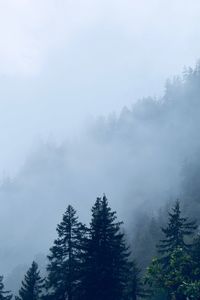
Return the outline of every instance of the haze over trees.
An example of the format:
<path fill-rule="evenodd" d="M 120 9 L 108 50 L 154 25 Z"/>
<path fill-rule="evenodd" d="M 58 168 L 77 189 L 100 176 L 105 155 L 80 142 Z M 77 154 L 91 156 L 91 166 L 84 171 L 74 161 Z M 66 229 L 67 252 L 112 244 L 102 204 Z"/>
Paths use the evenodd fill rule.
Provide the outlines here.
<path fill-rule="evenodd" d="M 4 287 L 3 278 L 3 276 L 0 276 L 0 299 L 3 300 L 11 300 L 13 296 L 10 292 L 11 291 L 6 291 Z"/>
<path fill-rule="evenodd" d="M 200 208 L 198 201 L 199 190 L 197 181 L 199 167 L 198 150 L 200 146 L 199 135 L 200 128 L 199 119 L 200 108 L 199 99 L 199 86 L 200 78 L 199 65 L 194 70 L 188 69 L 181 78 L 167 83 L 164 95 L 161 99 L 148 98 L 137 102 L 132 108 L 124 108 L 119 116 L 113 115 L 107 118 L 101 118 L 89 126 L 87 133 L 83 133 L 81 138 L 58 146 L 53 143 L 41 144 L 29 157 L 18 175 L 13 179 L 5 179 L 0 188 L 0 196 L 2 200 L 2 206 L 0 222 L 2 229 L 1 239 L 4 243 L 4 251 L 0 253 L 4 273 L 9 273 L 16 265 L 30 262 L 35 254 L 45 251 L 53 237 L 54 228 L 59 219 L 61 212 L 65 210 L 67 198 L 74 207 L 79 207 L 82 202 L 85 209 L 80 211 L 80 215 L 84 222 L 88 222 L 89 216 L 88 211 L 92 204 L 91 200 L 99 193 L 105 191 L 111 200 L 112 206 L 116 208 L 128 228 L 136 226 L 141 215 L 147 211 L 148 218 L 154 215 L 156 210 L 163 206 L 170 199 L 181 198 L 185 204 L 195 200 L 195 210 L 193 205 L 188 205 L 188 211 L 191 216 L 195 213 L 197 219 Z M 14 225 L 10 239 L 4 239 L 8 234 L 6 229 L 9 228 L 8 218 L 12 218 Z M 38 237 L 37 242 L 33 242 L 31 236 L 37 232 Z M 30 239 L 25 250 L 22 246 L 26 238 Z M 43 211 L 47 211 L 45 220 L 43 220 Z M 17 262 L 15 253 L 9 249 L 17 251 Z M 90 188 L 87 187 L 90 181 Z M 23 205 L 23 210 L 19 209 Z M 34 209 L 35 214 L 31 214 Z M 138 230 L 133 228 L 134 232 Z"/>
<path fill-rule="evenodd" d="M 80 218 L 87 225 L 90 218 L 89 209 L 92 205 L 91 200 L 94 196 L 102 191 L 108 191 L 111 206 L 116 208 L 121 219 L 125 220 L 126 241 L 121 231 L 109 237 L 114 239 L 118 237 L 121 247 L 116 254 L 124 256 L 124 269 L 128 267 L 132 274 L 130 280 L 120 275 L 119 294 L 122 293 L 122 287 L 127 284 L 125 295 L 130 300 L 131 289 L 139 294 L 146 294 L 149 290 L 144 290 L 140 278 L 148 267 L 150 273 L 146 282 L 153 289 L 165 294 L 166 286 L 173 297 L 188 297 L 197 299 L 199 284 L 199 238 L 195 231 L 195 224 L 178 219 L 182 224 L 181 229 L 176 221 L 169 218 L 167 211 L 171 211 L 172 199 L 181 198 L 181 211 L 171 212 L 173 218 L 181 212 L 200 225 L 200 198 L 199 179 L 200 171 L 199 156 L 200 142 L 199 138 L 200 126 L 199 118 L 200 112 L 200 66 L 198 65 L 193 69 L 186 69 L 183 76 L 167 83 L 164 95 L 159 99 L 147 98 L 140 101 L 131 108 L 124 108 L 119 116 L 112 115 L 108 118 L 100 118 L 89 127 L 87 134 L 82 136 L 81 140 L 59 146 L 52 144 L 43 144 L 31 155 L 18 175 L 12 181 L 8 178 L 3 181 L 0 188 L 0 196 L 2 200 L 2 209 L 0 213 L 0 222 L 2 230 L 0 237 L 4 250 L 0 252 L 2 273 L 7 274 L 16 264 L 29 262 L 37 252 L 45 253 L 54 237 L 54 228 L 69 199 L 73 206 L 69 206 L 58 226 L 57 237 L 49 253 L 46 286 L 49 297 L 56 293 L 55 287 L 59 288 L 56 278 L 62 286 L 65 277 L 65 283 L 61 295 L 67 295 L 71 300 L 75 291 L 84 292 L 83 286 L 90 282 L 94 292 L 97 292 L 93 284 L 95 268 L 91 267 L 95 255 L 100 259 L 105 247 L 108 258 L 112 250 L 101 240 L 103 251 L 93 253 L 94 244 L 98 242 L 91 230 L 96 228 L 94 215 L 89 227 L 78 221 L 74 207 L 82 207 L 79 212 Z M 169 253 L 166 253 L 169 270 L 166 274 L 176 276 L 177 281 L 174 286 L 168 286 L 169 280 L 165 273 L 160 257 L 165 258 L 158 252 L 157 244 L 162 252 L 171 249 Z M 179 227 L 177 244 L 171 245 L 171 232 Z M 165 282 L 153 281 L 150 275 L 154 272 L 165 278 Z M 121 230 L 121 224 L 115 224 L 115 219 L 108 226 Z M 87 276 L 81 271 L 85 263 L 88 267 Z M 110 268 L 109 264 L 105 266 L 94 264 L 97 269 Z M 15 225 L 9 232 L 10 218 Z M 108 219 L 115 218 L 110 211 L 107 215 Z M 173 273 L 173 266 L 177 266 L 177 274 Z M 126 255 L 131 252 L 126 266 Z M 6 284 L 10 289 L 8 277 Z M 151 257 L 158 257 L 153 262 Z M 180 264 L 185 267 L 179 270 Z M 170 227 L 165 226 L 169 221 Z M 103 280 L 98 284 L 104 285 Z M 184 280 L 185 285 L 179 284 Z M 158 243 L 163 239 L 165 243 Z M 119 279 L 108 278 L 114 281 Z"/>

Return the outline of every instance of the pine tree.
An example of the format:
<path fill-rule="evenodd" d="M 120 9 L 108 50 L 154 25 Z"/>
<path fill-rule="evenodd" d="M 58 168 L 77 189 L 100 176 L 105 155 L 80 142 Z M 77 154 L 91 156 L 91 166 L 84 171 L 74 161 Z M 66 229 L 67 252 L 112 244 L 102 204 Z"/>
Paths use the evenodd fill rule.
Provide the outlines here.
<path fill-rule="evenodd" d="M 197 227 L 195 222 L 189 222 L 188 219 L 181 216 L 180 203 L 177 201 L 169 216 L 168 224 L 166 228 L 162 228 L 165 238 L 161 240 L 158 246 L 160 257 L 158 258 L 154 258 L 151 263 L 147 270 L 146 278 L 146 282 L 153 288 L 153 292 L 163 292 L 167 295 L 167 299 L 186 300 L 187 298 L 187 293 L 191 292 L 191 284 L 190 286 L 192 275 L 192 259 L 191 255 L 192 251 L 192 244 L 190 243 L 191 237 L 194 233 Z"/>
<path fill-rule="evenodd" d="M 83 288 L 84 292 L 83 299 L 90 300 L 116 300 L 121 299 L 127 283 L 127 274 L 129 271 L 130 265 L 128 261 L 129 253 L 124 240 L 124 235 L 121 230 L 121 222 L 117 222 L 116 212 L 112 211 L 108 204 L 107 198 L 104 195 L 103 199 L 99 198 L 98 197 L 92 209 L 92 219 L 90 224 L 89 237 L 86 244 L 85 261 L 85 271 L 83 281 Z"/>
<path fill-rule="evenodd" d="M 22 281 L 22 286 L 20 290 L 19 291 L 19 296 L 15 297 L 16 300 L 40 300 L 42 295 L 42 291 L 44 287 L 44 279 L 41 278 L 37 263 L 33 261 L 33 262 L 30 268 L 27 272 L 25 276 L 24 281 Z"/>
<path fill-rule="evenodd" d="M 12 299 L 12 295 L 9 291 L 5 291 L 4 288 L 3 280 L 3 276 L 0 276 L 0 300 L 10 300 Z"/>
<path fill-rule="evenodd" d="M 78 298 L 78 293 L 80 281 L 81 267 L 82 241 L 84 238 L 86 231 L 85 226 L 78 221 L 78 217 L 76 216 L 76 212 L 73 207 L 69 205 L 65 213 L 61 222 L 57 227 L 58 238 L 54 241 L 54 245 L 50 250 L 50 255 L 48 256 L 49 262 L 47 269 L 48 273 L 47 284 L 49 298 L 51 297 L 55 300 L 73 300 Z"/>
<path fill-rule="evenodd" d="M 180 204 L 181 203 L 177 200 L 174 207 L 173 206 L 172 213 L 168 212 L 169 218 L 168 224 L 166 228 L 162 228 L 162 232 L 164 233 L 165 237 L 166 238 L 161 240 L 159 245 L 157 246 L 160 254 L 162 255 L 164 260 L 167 262 L 169 259 L 170 254 L 177 249 L 180 248 L 186 251 L 187 251 L 191 248 L 192 244 L 188 243 L 187 239 L 192 235 L 194 234 L 194 232 L 197 228 L 196 222 L 192 221 L 193 222 L 189 222 L 187 218 L 181 216 Z"/>

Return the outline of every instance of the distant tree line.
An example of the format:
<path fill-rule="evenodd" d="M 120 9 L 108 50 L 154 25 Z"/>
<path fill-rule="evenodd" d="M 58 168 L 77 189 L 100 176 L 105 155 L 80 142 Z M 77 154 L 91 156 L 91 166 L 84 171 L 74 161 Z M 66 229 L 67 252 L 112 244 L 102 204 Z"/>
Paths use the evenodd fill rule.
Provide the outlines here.
<path fill-rule="evenodd" d="M 72 206 L 68 206 L 57 229 L 57 236 L 49 252 L 46 278 L 41 277 L 37 263 L 33 262 L 25 276 L 18 294 L 14 300 L 135 300 L 145 298 L 155 300 L 200 300 L 200 239 L 196 223 L 182 216 L 179 200 L 168 214 L 168 224 L 162 228 L 163 237 L 157 244 L 157 255 L 152 260 L 146 270 L 142 274 L 127 244 L 122 227 L 122 223 L 117 220 L 116 212 L 110 209 L 107 198 L 104 196 L 97 199 L 93 207 L 90 225 L 86 226 L 79 221 L 76 212 Z M 3 277 L 0 277 L 0 300 L 10 300 L 14 297 L 11 292 L 4 290 Z"/>

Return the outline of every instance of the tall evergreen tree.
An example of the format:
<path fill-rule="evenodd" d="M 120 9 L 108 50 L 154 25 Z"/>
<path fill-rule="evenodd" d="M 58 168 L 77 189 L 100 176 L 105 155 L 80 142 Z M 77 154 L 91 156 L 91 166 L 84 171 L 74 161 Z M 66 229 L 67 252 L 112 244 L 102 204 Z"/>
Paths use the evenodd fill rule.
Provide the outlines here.
<path fill-rule="evenodd" d="M 44 279 L 41 278 L 37 263 L 33 261 L 33 262 L 30 268 L 27 272 L 25 276 L 24 281 L 22 281 L 22 286 L 20 290 L 19 291 L 19 296 L 16 296 L 15 299 L 18 300 L 40 300 L 42 295 L 42 293 L 44 286 Z"/>
<path fill-rule="evenodd" d="M 3 276 L 0 276 L 0 300 L 10 300 L 12 299 L 12 295 L 9 291 L 5 291 L 4 288 L 3 280 Z"/>
<path fill-rule="evenodd" d="M 83 299 L 90 300 L 116 300 L 121 299 L 127 283 L 127 274 L 129 271 L 130 265 L 128 260 L 129 254 L 121 228 L 122 223 L 117 221 L 116 212 L 113 212 L 109 206 L 106 196 L 105 195 L 102 199 L 98 197 L 92 209 L 92 219 L 90 224 L 89 237 L 86 244 L 86 250 L 84 255 L 85 259 L 84 261 L 85 269 L 84 267 L 83 288 L 84 292 Z"/>
<path fill-rule="evenodd" d="M 187 218 L 181 216 L 180 204 L 181 203 L 177 200 L 174 207 L 172 208 L 172 212 L 168 212 L 169 218 L 168 224 L 166 228 L 162 228 L 162 232 L 164 233 L 165 237 L 165 238 L 161 240 L 159 245 L 157 246 L 159 252 L 166 262 L 167 262 L 171 253 L 177 249 L 180 248 L 186 251 L 187 251 L 191 248 L 192 244 L 187 241 L 187 240 L 190 236 L 194 234 L 194 232 L 197 228 L 196 222 L 194 221 L 189 222 Z"/>
<path fill-rule="evenodd" d="M 178 200 L 174 206 L 171 213 L 169 213 L 169 219 L 168 224 L 166 228 L 162 228 L 165 238 L 161 240 L 158 246 L 160 257 L 152 260 L 152 262 L 147 270 L 146 278 L 146 282 L 153 288 L 152 292 L 164 292 L 168 299 L 183 300 L 187 300 L 187 293 L 191 293 L 191 289 L 192 263 L 191 253 L 192 249 L 191 237 L 194 233 L 197 227 L 195 222 L 189 222 L 188 219 L 181 216 L 180 204 Z"/>
<path fill-rule="evenodd" d="M 54 241 L 54 245 L 50 250 L 50 255 L 48 256 L 49 262 L 47 267 L 48 275 L 47 282 L 48 294 L 49 298 L 56 300 L 73 300 L 78 298 L 78 288 L 80 283 L 81 265 L 82 241 L 84 237 L 86 232 L 86 228 L 82 223 L 78 222 L 78 218 L 74 209 L 70 204 L 64 213 L 63 218 L 61 222 L 57 227 L 58 238 Z"/>

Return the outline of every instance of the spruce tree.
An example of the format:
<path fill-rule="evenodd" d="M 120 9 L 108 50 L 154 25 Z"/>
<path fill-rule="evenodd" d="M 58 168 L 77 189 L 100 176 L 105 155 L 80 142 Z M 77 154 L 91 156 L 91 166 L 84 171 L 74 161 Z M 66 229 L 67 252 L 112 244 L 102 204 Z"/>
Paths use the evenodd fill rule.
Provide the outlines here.
<path fill-rule="evenodd" d="M 153 259 L 147 270 L 146 282 L 151 286 L 153 294 L 163 292 L 167 297 L 167 299 L 183 300 L 187 300 L 187 293 L 191 293 L 192 267 L 192 248 L 191 237 L 194 233 L 197 227 L 195 222 L 189 222 L 188 218 L 182 217 L 180 207 L 179 201 L 176 201 L 175 205 L 169 215 L 168 224 L 166 228 L 162 228 L 165 238 L 160 241 L 158 248 L 160 257 Z"/>
<path fill-rule="evenodd" d="M 191 248 L 192 244 L 190 244 L 187 240 L 190 236 L 194 234 L 194 232 L 197 228 L 196 222 L 194 221 L 190 221 L 189 223 L 188 218 L 186 218 L 181 216 L 180 204 L 181 203 L 177 200 L 174 207 L 172 208 L 172 212 L 168 212 L 169 218 L 168 224 L 166 228 L 162 228 L 162 232 L 164 233 L 165 237 L 165 238 L 161 240 L 159 245 L 157 246 L 159 252 L 165 261 L 167 262 L 169 259 L 170 254 L 177 249 L 180 248 L 185 251 L 187 251 Z"/>
<path fill-rule="evenodd" d="M 12 295 L 9 291 L 5 291 L 4 288 L 3 280 L 3 276 L 0 276 L 0 300 L 10 300 L 12 299 Z"/>
<path fill-rule="evenodd" d="M 78 222 L 78 218 L 74 209 L 70 204 L 64 213 L 63 218 L 61 222 L 57 227 L 58 238 L 54 242 L 53 248 L 50 248 L 49 263 L 47 267 L 48 274 L 47 281 L 48 297 L 57 300 L 66 300 L 64 299 L 72 300 L 77 299 L 79 295 L 78 295 L 81 273 L 81 267 L 82 241 L 84 238 L 86 232 L 86 228 L 82 223 Z"/>
<path fill-rule="evenodd" d="M 105 195 L 102 199 L 98 197 L 92 209 L 92 219 L 90 224 L 89 235 L 86 246 L 84 265 L 83 289 L 84 291 L 83 299 L 88 300 L 121 300 L 127 283 L 127 274 L 129 271 L 130 265 L 128 260 L 129 254 L 121 228 L 122 223 L 117 221 L 116 212 L 113 212 L 109 206 L 106 196 Z"/>
<path fill-rule="evenodd" d="M 15 299 L 18 300 L 40 300 L 42 295 L 42 293 L 44 286 L 44 279 L 41 278 L 37 263 L 33 261 L 33 262 L 30 268 L 27 272 L 25 276 L 24 281 L 22 281 L 22 286 L 20 290 L 19 291 L 19 296 L 16 296 Z"/>

